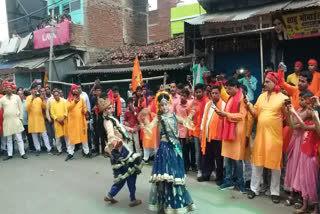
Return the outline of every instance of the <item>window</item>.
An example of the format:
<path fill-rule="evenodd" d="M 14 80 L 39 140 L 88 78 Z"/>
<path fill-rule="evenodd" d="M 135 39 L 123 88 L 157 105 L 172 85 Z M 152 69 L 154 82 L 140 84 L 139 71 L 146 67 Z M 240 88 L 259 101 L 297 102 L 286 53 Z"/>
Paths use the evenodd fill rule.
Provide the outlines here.
<path fill-rule="evenodd" d="M 63 12 L 68 13 L 70 13 L 70 4 L 69 3 L 65 5 L 63 5 Z"/>
<path fill-rule="evenodd" d="M 77 0 L 70 2 L 70 12 L 72 12 L 80 9 L 81 8 L 80 1 L 81 0 Z"/>
<path fill-rule="evenodd" d="M 54 13 L 55 15 L 59 15 L 60 14 L 60 10 L 58 5 L 57 7 L 54 8 Z"/>

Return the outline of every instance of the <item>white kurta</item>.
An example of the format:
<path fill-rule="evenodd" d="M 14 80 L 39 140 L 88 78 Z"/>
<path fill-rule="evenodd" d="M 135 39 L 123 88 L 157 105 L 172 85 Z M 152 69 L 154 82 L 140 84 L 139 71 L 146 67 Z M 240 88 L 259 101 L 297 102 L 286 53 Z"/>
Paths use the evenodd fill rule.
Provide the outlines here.
<path fill-rule="evenodd" d="M 0 99 L 0 110 L 2 107 L 4 111 L 3 114 L 3 135 L 6 136 L 10 136 L 14 134 L 20 133 L 25 130 L 24 129 L 22 122 L 23 118 L 23 106 L 20 98 L 18 95 L 12 94 L 10 97 L 6 95 Z"/>

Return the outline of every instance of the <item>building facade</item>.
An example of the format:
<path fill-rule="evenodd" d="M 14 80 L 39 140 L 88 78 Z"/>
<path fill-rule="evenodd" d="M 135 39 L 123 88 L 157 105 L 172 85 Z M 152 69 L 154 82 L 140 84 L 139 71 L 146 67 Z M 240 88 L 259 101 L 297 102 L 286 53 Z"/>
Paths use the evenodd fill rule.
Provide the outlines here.
<path fill-rule="evenodd" d="M 208 13 L 204 15 L 185 21 L 185 55 L 191 54 L 195 56 L 205 56 L 208 69 L 215 74 L 224 73 L 230 77 L 236 72 L 244 68 L 250 70 L 252 75 L 256 77 L 259 81 L 255 98 L 261 91 L 261 86 L 264 80 L 264 70 L 266 65 L 273 65 L 275 70 L 280 62 L 284 62 L 288 67 L 290 74 L 293 70 L 294 61 L 301 60 L 307 69 L 307 60 L 310 58 L 318 58 L 319 54 L 312 47 L 320 41 L 320 28 L 318 14 L 320 14 L 320 3 L 318 0 L 280 1 L 268 1 L 264 0 L 258 1 L 234 1 L 230 0 L 222 1 L 215 1 L 204 0 L 199 1 Z"/>
<path fill-rule="evenodd" d="M 0 76 L 10 74 L 15 79 L 20 81 L 25 80 L 25 85 L 30 85 L 32 80 L 38 78 L 43 80 L 46 72 L 49 73 L 49 61 L 50 39 L 53 38 L 54 52 L 52 71 L 49 76 L 50 80 L 57 81 L 66 81 L 65 77 L 68 72 L 73 72 L 77 70 L 77 66 L 81 65 L 98 63 L 100 57 L 105 55 L 123 45 L 130 44 L 147 44 L 147 0 L 70 0 L 48 0 L 43 8 L 46 15 L 40 21 L 37 27 L 26 32 L 29 34 L 17 34 L 9 39 L 0 44 Z M 50 13 L 53 8 L 55 11 L 55 17 L 53 35 L 51 32 L 51 18 Z M 12 27 L 9 31 L 18 29 L 12 23 Z M 66 15 L 70 15 L 71 20 L 65 19 Z"/>
<path fill-rule="evenodd" d="M 196 4 L 179 5 L 179 4 L 175 7 L 171 8 L 171 16 L 170 20 L 171 24 L 171 38 L 182 35 L 184 34 L 184 22 L 188 20 L 199 16 L 203 14 L 206 14 L 206 12 L 199 3 L 194 3 Z"/>

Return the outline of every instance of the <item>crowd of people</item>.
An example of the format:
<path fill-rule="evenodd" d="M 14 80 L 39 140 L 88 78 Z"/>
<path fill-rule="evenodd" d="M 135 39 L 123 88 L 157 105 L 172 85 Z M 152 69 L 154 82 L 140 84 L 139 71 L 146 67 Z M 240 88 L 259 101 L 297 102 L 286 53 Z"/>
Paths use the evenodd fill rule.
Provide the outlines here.
<path fill-rule="evenodd" d="M 66 161 L 73 159 L 74 152 L 81 145 L 84 157 L 89 158 L 100 155 L 110 158 L 115 178 L 114 184 L 106 194 L 105 201 L 113 203 L 117 202 L 114 198 L 127 181 L 131 201 L 130 206 L 135 206 L 142 203 L 135 198 L 135 183 L 143 164 L 154 163 L 150 181 L 152 185 L 149 206 L 151 210 L 168 212 L 175 210 L 183 213 L 195 209 L 190 195 L 185 186 L 185 174 L 195 171 L 199 182 L 214 180 L 221 190 L 237 189 L 251 199 L 263 193 L 270 195 L 273 203 L 279 204 L 281 189 L 287 192 L 286 205 L 295 207 L 297 213 L 308 213 L 312 204 L 313 213 L 319 213 L 318 203 L 319 185 L 319 162 L 320 130 L 319 111 L 320 78 L 317 61 L 312 59 L 307 62 L 307 70 L 303 70 L 303 62 L 295 62 L 294 71 L 285 81 L 286 66 L 281 62 L 276 72 L 271 64 L 266 66 L 261 94 L 256 98 L 258 80 L 246 69 L 236 72 L 229 79 L 222 73 L 215 75 L 209 73 L 202 58 L 191 70 L 194 78 L 188 75 L 186 84 L 172 81 L 169 86 L 161 85 L 155 93 L 145 85 L 133 89 L 129 86 L 127 102 L 121 97 L 117 85 L 105 93 L 97 80 L 88 95 L 77 85 L 72 86 L 68 98 L 64 99 L 62 91 L 58 88 L 42 87 L 38 84 L 33 84 L 30 90 L 17 89 L 12 83 L 4 83 L 4 91 L 0 103 L 0 123 L 2 124 L 1 151 L 8 153 L 4 160 L 13 158 L 13 142 L 16 141 L 21 157 L 27 159 L 24 146 L 24 135 L 30 150 L 39 155 L 41 150 L 60 156 L 65 149 L 67 153 Z"/>
<path fill-rule="evenodd" d="M 193 106 L 197 103 L 198 108 L 194 119 L 195 130 L 189 133 L 193 138 L 189 138 L 189 142 L 193 142 L 195 146 L 195 158 L 190 165 L 197 166 L 198 182 L 209 181 L 212 171 L 221 190 L 237 188 L 241 193 L 246 193 L 248 198 L 252 199 L 264 192 L 271 197 L 272 202 L 280 203 L 280 189 L 284 190 L 289 194 L 285 201 L 286 206 L 295 206 L 295 213 L 309 213 L 311 207 L 314 213 L 319 213 L 318 195 L 320 191 L 319 184 L 319 128 L 319 110 L 320 77 L 318 71 L 318 62 L 311 58 L 307 63 L 307 70 L 303 70 L 303 62 L 297 61 L 294 65 L 294 71 L 285 79 L 286 65 L 280 63 L 277 71 L 275 72 L 272 64 L 266 65 L 261 93 L 257 98 L 255 104 L 251 103 L 256 99 L 254 95 L 257 88 L 257 79 L 251 75 L 249 71 L 245 69 L 235 72 L 232 78 L 224 82 L 220 75 L 211 77 L 201 61 L 190 70 L 202 73 L 203 80 L 195 81 L 195 99 L 190 101 Z M 203 88 L 202 82 L 210 86 L 210 91 L 206 91 L 208 87 Z M 200 118 L 195 117 L 199 112 Z M 252 132 L 255 125 L 256 130 Z"/>

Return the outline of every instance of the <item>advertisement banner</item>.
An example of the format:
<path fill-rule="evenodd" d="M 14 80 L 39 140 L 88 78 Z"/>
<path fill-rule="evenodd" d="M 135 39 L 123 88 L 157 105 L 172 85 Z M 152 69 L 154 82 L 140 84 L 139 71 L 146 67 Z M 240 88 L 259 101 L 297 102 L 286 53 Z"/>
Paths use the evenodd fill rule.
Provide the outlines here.
<path fill-rule="evenodd" d="M 63 22 L 58 24 L 54 27 L 53 38 L 53 46 L 61 45 L 70 43 L 70 34 L 69 21 L 65 21 Z M 51 27 L 46 27 L 33 32 L 34 38 L 34 49 L 41 49 L 50 47 L 51 31 Z"/>
<path fill-rule="evenodd" d="M 273 19 L 273 23 L 276 29 L 275 29 L 277 34 L 282 34 L 283 40 L 290 39 L 295 39 L 320 36 L 320 9 L 309 9 L 311 10 L 306 10 L 302 12 L 299 12 L 287 14 L 282 15 L 282 20 L 276 18 L 275 16 Z M 282 24 L 283 26 L 280 25 Z"/>

